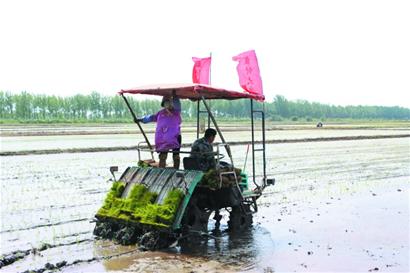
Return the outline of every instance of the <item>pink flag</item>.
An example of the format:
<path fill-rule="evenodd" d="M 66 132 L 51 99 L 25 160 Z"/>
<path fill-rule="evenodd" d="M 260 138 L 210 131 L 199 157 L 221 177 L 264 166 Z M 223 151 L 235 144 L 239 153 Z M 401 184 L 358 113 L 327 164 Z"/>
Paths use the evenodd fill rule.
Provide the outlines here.
<path fill-rule="evenodd" d="M 246 91 L 253 94 L 263 95 L 262 80 L 261 80 L 259 68 L 257 59 L 256 54 L 254 50 L 250 50 L 233 57 L 233 61 L 238 61 L 237 70 L 241 87 Z"/>
<path fill-rule="evenodd" d="M 192 57 L 193 62 L 194 60 L 194 65 L 193 69 L 192 76 L 193 83 L 208 84 L 209 84 L 210 67 L 211 63 L 211 57 L 201 58 Z"/>

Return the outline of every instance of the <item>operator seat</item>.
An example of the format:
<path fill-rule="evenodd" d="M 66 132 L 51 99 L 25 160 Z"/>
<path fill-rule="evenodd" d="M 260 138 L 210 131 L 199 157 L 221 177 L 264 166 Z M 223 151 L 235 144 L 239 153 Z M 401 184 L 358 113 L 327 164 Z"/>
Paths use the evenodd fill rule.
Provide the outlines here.
<path fill-rule="evenodd" d="M 200 166 L 200 162 L 198 158 L 189 157 L 185 157 L 184 159 L 183 157 L 183 165 L 185 170 L 202 170 Z"/>

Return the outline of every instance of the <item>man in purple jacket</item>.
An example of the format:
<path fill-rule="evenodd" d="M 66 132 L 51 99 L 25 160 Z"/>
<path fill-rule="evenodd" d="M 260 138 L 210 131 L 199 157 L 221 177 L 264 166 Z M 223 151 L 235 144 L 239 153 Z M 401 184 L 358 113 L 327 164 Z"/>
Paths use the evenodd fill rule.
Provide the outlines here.
<path fill-rule="evenodd" d="M 156 150 L 159 154 L 159 168 L 165 168 L 168 151 L 172 149 L 173 155 L 174 168 L 179 170 L 180 161 L 180 157 L 179 153 L 181 145 L 181 129 L 180 129 L 182 120 L 181 117 L 181 104 L 179 99 L 174 92 L 172 97 L 163 97 L 161 105 L 164 108 L 155 114 L 146 116 L 138 120 L 144 123 L 157 122 L 155 137 L 155 146 Z"/>

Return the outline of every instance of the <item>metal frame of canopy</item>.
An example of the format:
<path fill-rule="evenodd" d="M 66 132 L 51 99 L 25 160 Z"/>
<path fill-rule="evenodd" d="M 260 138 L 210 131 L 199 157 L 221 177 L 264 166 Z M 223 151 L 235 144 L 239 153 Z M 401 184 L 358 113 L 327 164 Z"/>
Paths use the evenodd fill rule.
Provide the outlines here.
<path fill-rule="evenodd" d="M 124 100 L 135 122 L 138 126 L 148 146 L 153 158 L 153 149 L 144 131 L 128 101 L 124 94 L 138 94 L 162 96 L 170 96 L 174 93 L 181 99 L 189 99 L 193 101 L 197 101 L 197 139 L 199 136 L 199 122 L 201 113 L 206 113 L 208 116 L 208 129 L 210 126 L 211 120 L 220 137 L 230 159 L 232 163 L 233 161 L 232 155 L 229 144 L 226 141 L 218 125 L 207 101 L 207 100 L 222 99 L 226 100 L 249 99 L 251 111 L 250 115 L 251 121 L 252 161 L 252 173 L 253 183 L 261 190 L 269 184 L 267 180 L 266 169 L 265 136 L 265 120 L 264 105 L 260 110 L 255 110 L 254 101 L 264 101 L 264 96 L 263 95 L 232 91 L 208 85 L 200 84 L 164 84 L 158 85 L 144 86 L 130 89 L 122 90 L 119 93 Z M 263 167 L 262 165 L 263 173 L 262 189 L 256 181 L 256 174 L 255 153 L 257 152 L 262 152 Z M 262 123 L 262 148 L 255 148 L 255 115 L 260 114 Z M 201 102 L 202 102 L 206 110 L 201 110 Z"/>
<path fill-rule="evenodd" d="M 257 94 L 253 94 L 235 91 L 228 90 L 208 85 L 202 84 L 163 84 L 157 85 L 143 86 L 135 88 L 123 90 L 120 91 L 119 94 L 142 94 L 149 95 L 168 96 L 172 95 L 172 92 L 175 91 L 177 96 L 182 99 L 199 100 L 203 98 L 208 99 L 221 99 L 232 100 L 236 99 L 247 98 L 262 101 L 265 99 L 263 95 Z"/>

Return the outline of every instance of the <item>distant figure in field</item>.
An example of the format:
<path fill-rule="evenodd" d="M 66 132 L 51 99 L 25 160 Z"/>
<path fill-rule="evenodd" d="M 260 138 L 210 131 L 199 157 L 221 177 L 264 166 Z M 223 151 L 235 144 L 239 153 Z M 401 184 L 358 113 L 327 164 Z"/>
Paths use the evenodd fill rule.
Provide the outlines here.
<path fill-rule="evenodd" d="M 316 126 L 318 128 L 319 128 L 323 127 L 323 123 L 319 121 Z"/>

